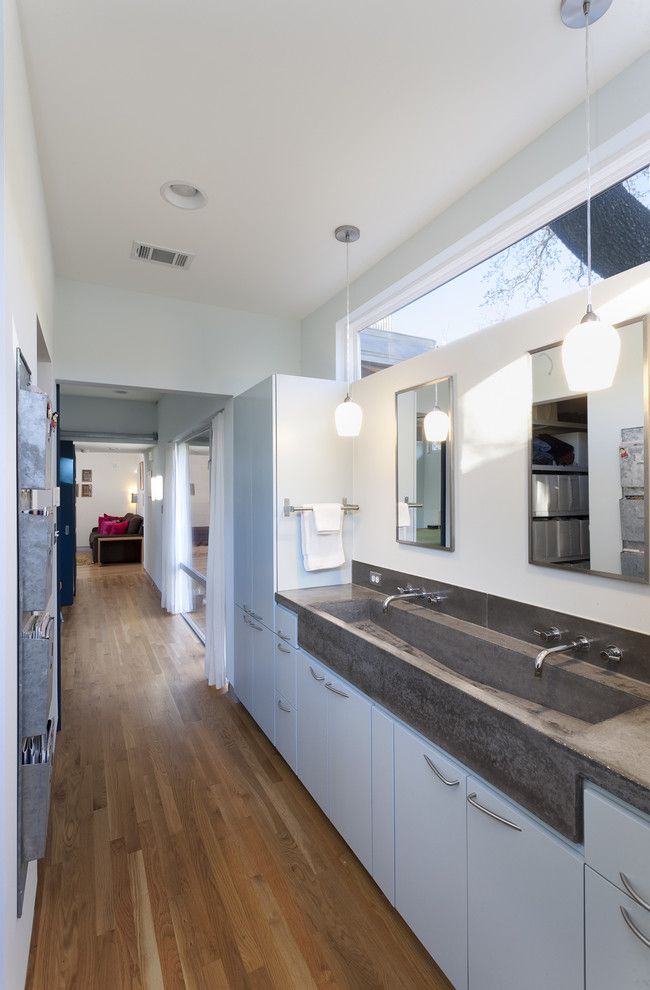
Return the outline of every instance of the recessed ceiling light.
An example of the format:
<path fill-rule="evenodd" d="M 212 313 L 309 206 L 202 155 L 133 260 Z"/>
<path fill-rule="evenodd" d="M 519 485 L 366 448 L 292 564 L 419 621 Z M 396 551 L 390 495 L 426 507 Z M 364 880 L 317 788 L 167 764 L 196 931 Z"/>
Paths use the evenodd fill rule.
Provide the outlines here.
<path fill-rule="evenodd" d="M 167 202 L 176 207 L 186 210 L 197 210 L 206 205 L 207 197 L 195 186 L 181 180 L 173 180 L 163 184 L 160 191 L 163 198 Z"/>

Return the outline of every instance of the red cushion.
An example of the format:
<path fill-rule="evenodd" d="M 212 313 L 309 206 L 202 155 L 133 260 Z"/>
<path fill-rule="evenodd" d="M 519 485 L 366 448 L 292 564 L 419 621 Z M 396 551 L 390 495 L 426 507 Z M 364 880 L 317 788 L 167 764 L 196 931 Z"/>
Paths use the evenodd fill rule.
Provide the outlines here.
<path fill-rule="evenodd" d="M 109 532 L 109 527 L 111 527 L 115 524 L 109 519 L 100 517 L 98 520 L 98 531 L 99 535 L 107 535 Z"/>
<path fill-rule="evenodd" d="M 109 535 L 122 535 L 126 533 L 128 528 L 129 523 L 128 519 L 121 522 L 117 522 L 109 523 L 110 528 Z"/>

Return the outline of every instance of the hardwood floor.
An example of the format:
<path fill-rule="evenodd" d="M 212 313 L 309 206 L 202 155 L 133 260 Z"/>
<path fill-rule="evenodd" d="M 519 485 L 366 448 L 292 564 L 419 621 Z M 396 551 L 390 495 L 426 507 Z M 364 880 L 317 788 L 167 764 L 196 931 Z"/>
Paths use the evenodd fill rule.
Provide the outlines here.
<path fill-rule="evenodd" d="M 27 983 L 30 990 L 115 990 L 132 987 L 247 988 L 251 990 L 327 988 L 389 988 L 445 990 L 451 987 L 290 770 L 239 704 L 205 685 L 202 670 L 202 648 L 182 618 L 166 616 L 144 572 L 136 565 L 79 568 L 77 603 L 66 611 L 63 629 L 63 727 L 57 743 L 47 856 L 39 865 L 39 888 Z"/>

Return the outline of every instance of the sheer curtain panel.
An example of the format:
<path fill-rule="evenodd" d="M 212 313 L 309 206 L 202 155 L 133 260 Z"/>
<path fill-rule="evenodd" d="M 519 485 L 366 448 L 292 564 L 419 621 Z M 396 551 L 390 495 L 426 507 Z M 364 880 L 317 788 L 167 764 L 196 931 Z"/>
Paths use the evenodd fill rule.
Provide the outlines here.
<path fill-rule="evenodd" d="M 221 688 L 226 687 L 226 618 L 224 552 L 225 532 L 224 505 L 224 415 L 222 411 L 212 419 L 210 447 L 210 481 L 209 486 L 210 502 L 206 605 L 206 633 L 205 672 L 209 685 Z"/>
<path fill-rule="evenodd" d="M 169 443 L 166 453 L 163 498 L 162 592 L 161 604 L 169 613 L 191 612 L 193 605 L 190 577 L 181 569 L 180 563 L 191 564 L 191 518 L 189 464 L 189 449 L 187 443 Z"/>

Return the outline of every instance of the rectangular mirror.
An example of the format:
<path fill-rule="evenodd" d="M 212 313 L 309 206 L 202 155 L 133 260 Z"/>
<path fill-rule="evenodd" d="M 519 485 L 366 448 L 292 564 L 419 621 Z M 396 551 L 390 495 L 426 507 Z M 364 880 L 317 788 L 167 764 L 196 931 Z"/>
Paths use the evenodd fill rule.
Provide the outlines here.
<path fill-rule="evenodd" d="M 617 327 L 621 341 L 621 355 L 612 387 L 584 395 L 570 392 L 564 375 L 560 343 L 532 353 L 532 429 L 530 449 L 530 498 L 529 559 L 531 563 L 641 582 L 648 582 L 648 556 L 647 479 L 646 473 L 648 412 L 646 351 L 647 319 L 638 319 Z"/>
<path fill-rule="evenodd" d="M 452 379 L 447 377 L 396 393 L 397 450 L 396 455 L 397 502 L 396 537 L 398 542 L 436 549 L 453 550 L 453 467 L 452 463 L 453 391 Z"/>

